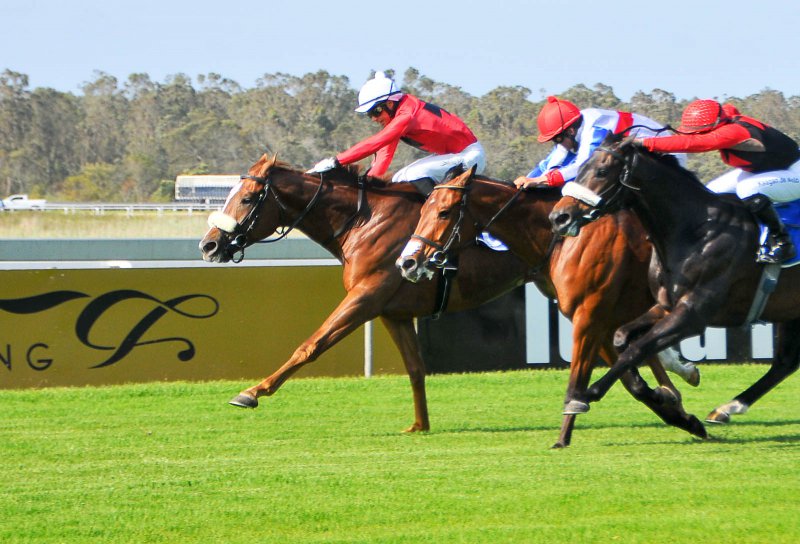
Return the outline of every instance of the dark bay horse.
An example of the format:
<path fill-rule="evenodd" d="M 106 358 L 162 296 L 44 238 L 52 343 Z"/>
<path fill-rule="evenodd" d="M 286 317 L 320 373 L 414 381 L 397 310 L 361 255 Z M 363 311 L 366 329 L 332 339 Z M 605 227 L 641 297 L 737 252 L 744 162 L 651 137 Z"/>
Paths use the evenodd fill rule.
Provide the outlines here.
<path fill-rule="evenodd" d="M 572 361 L 561 435 L 554 447 L 568 446 L 576 414 L 588 411 L 588 404 L 573 401 L 574 391 L 587 388 L 598 355 L 610 365 L 617 359 L 613 345 L 613 334 L 617 327 L 639 315 L 653 304 L 646 277 L 652 249 L 639 222 L 632 213 L 624 212 L 606 217 L 592 225 L 582 237 L 563 239 L 552 235 L 549 214 L 561 194 L 557 189 L 543 188 L 520 192 L 510 183 L 475 176 L 469 171 L 452 180 L 436 187 L 422 209 L 419 224 L 397 263 L 405 278 L 415 282 L 432 274 L 463 247 L 470 247 L 478 234 L 486 229 L 503 241 L 535 271 L 534 282 L 546 296 L 557 298 L 561 312 L 572 320 L 574 326 Z M 670 388 L 670 394 L 650 389 L 636 372 L 626 375 L 623 381 L 627 389 L 665 421 L 704 438 L 705 431 L 700 420 L 682 410 L 677 393 L 656 358 L 651 358 L 652 368 L 659 382 Z M 696 368 L 681 368 L 674 351 L 670 362 L 689 379 L 700 380 Z"/>
<path fill-rule="evenodd" d="M 653 154 L 639 148 L 629 139 L 610 136 L 584 165 L 575 182 L 564 187 L 564 197 L 551 213 L 553 228 L 561 234 L 575 234 L 593 219 L 621 208 L 630 208 L 640 218 L 656 248 L 650 270 L 651 287 L 656 295 L 656 302 L 647 312 L 619 329 L 615 336 L 615 344 L 622 353 L 613 368 L 586 391 L 577 393 L 576 398 L 589 402 L 600 399 L 624 370 L 636 366 L 647 356 L 688 337 L 702 333 L 706 326 L 728 327 L 745 325 L 764 267 L 754 261 L 758 245 L 758 227 L 751 214 L 739 201 L 712 193 L 690 172 L 680 167 L 671 157 Z M 800 354 L 800 268 L 783 269 L 775 291 L 767 302 L 760 319 L 776 324 L 775 358 L 767 373 L 750 387 L 709 414 L 707 421 L 726 423 L 732 414 L 744 413 L 751 405 L 798 368 Z"/>
<path fill-rule="evenodd" d="M 256 385 L 243 391 L 230 402 L 237 406 L 256 408 L 260 396 L 273 394 L 299 368 L 317 359 L 321 354 L 367 321 L 380 316 L 400 352 L 409 376 L 413 393 L 415 420 L 406 431 L 426 431 L 430 428 L 425 389 L 425 368 L 412 318 L 434 313 L 437 289 L 434 281 L 418 286 L 405 281 L 394 267 L 394 261 L 415 227 L 424 198 L 409 184 L 387 184 L 379 180 L 360 181 L 355 172 L 338 169 L 320 176 L 304 174 L 263 155 L 231 193 L 222 212 L 215 212 L 208 221 L 213 225 L 199 244 L 205 261 L 226 262 L 247 246 L 272 234 L 280 227 L 296 228 L 331 252 L 343 265 L 343 280 L 347 295 L 320 327 L 307 339 L 277 371 Z M 477 247 L 466 252 L 449 298 L 448 310 L 456 311 L 478 306 L 527 281 L 527 266 L 515 256 Z"/>

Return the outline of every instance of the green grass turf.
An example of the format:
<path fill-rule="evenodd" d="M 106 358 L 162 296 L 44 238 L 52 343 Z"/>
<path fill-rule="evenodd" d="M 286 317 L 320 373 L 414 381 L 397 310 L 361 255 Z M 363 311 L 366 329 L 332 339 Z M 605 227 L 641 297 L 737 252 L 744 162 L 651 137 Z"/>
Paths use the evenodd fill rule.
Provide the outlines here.
<path fill-rule="evenodd" d="M 0 391 L 0 542 L 165 542 L 232 543 L 255 542 L 473 543 L 488 542 L 606 543 L 610 542 L 797 543 L 800 537 L 800 379 L 790 379 L 729 426 L 709 428 L 714 438 L 705 442 L 666 426 L 617 386 L 588 414 L 580 416 L 570 449 L 548 449 L 557 437 L 566 371 L 522 371 L 506 373 L 435 376 L 428 379 L 432 432 L 408 436 L 399 432 L 413 420 L 407 377 L 292 380 L 254 411 L 230 408 L 225 402 L 248 383 L 165 383 L 98 388 Z M 766 366 L 704 366 L 701 388 L 682 387 L 686 408 L 701 417 L 754 381 Z"/>

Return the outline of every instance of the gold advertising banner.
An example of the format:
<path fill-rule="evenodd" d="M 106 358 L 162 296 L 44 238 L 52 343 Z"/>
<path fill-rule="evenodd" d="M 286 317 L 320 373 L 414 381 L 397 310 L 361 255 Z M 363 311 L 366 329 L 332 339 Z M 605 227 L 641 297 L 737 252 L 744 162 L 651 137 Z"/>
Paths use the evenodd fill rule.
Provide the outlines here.
<path fill-rule="evenodd" d="M 275 267 L 251 267 L 63 270 L 3 270 L 0 286 L 0 388 L 98 385 L 169 380 L 262 379 L 282 365 L 299 345 L 317 329 L 345 295 L 341 280 L 341 266 L 279 266 Z M 361 375 L 364 371 L 364 333 L 362 327 L 299 372 L 301 376 Z M 379 320 L 374 329 L 374 373 L 403 373 L 403 362 Z"/>

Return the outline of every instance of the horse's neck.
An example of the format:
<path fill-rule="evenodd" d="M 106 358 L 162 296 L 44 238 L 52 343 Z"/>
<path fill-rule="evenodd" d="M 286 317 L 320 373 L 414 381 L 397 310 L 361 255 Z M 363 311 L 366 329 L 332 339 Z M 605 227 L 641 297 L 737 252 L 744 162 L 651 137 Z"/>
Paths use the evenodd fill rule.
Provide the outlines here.
<path fill-rule="evenodd" d="M 305 214 L 296 227 L 300 231 L 310 239 L 324 246 L 339 256 L 339 252 L 333 236 L 339 228 L 344 226 L 357 209 L 358 203 L 358 187 L 350 188 L 343 183 L 335 182 L 324 182 L 289 170 L 287 175 L 276 179 L 274 187 L 283 205 L 281 226 L 287 227 L 294 223 L 301 215 Z M 320 194 L 316 196 L 320 188 L 323 183 Z M 316 202 L 311 204 L 316 197 Z"/>
<path fill-rule="evenodd" d="M 287 208 L 283 223 L 290 224 L 308 209 L 307 214 L 296 227 L 310 239 L 326 248 L 341 260 L 347 260 L 350 253 L 358 247 L 358 239 L 348 242 L 351 233 L 356 232 L 355 226 L 359 227 L 357 231 L 376 238 L 385 236 L 385 230 L 403 220 L 411 221 L 418 217 L 420 204 L 410 199 L 397 198 L 379 191 L 373 191 L 365 188 L 361 191 L 355 182 L 339 181 L 333 179 L 325 182 L 322 193 L 315 204 L 308 210 L 309 204 L 318 190 L 320 182 L 309 180 L 307 176 L 298 175 L 296 179 L 289 179 L 277 189 Z M 391 211 L 386 209 L 405 205 L 410 210 Z M 416 205 L 416 214 L 410 213 Z M 359 199 L 363 199 L 361 208 L 359 204 Z"/>
<path fill-rule="evenodd" d="M 549 215 L 555 204 L 556 198 L 537 198 L 537 190 L 524 193 L 492 222 L 489 230 L 506 243 L 513 253 L 520 257 L 530 266 L 540 266 L 547 257 L 553 237 Z M 515 194 L 516 190 L 512 188 L 504 189 L 488 183 L 475 183 L 470 198 L 473 213 L 480 224 L 484 225 L 494 217 L 500 210 Z"/>
<path fill-rule="evenodd" d="M 665 251 L 673 247 L 676 241 L 691 242 L 693 238 L 699 238 L 698 227 L 709 220 L 709 207 L 718 199 L 689 175 L 679 170 L 662 165 L 657 165 L 663 174 L 647 181 L 642 182 L 641 190 L 637 191 L 634 207 L 642 222 L 660 251 Z"/>

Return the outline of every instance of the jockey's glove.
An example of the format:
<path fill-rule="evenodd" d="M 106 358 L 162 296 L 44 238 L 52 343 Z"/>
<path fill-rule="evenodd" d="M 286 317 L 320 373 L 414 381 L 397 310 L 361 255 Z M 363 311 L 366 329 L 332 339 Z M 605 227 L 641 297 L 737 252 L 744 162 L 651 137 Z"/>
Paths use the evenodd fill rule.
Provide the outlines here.
<path fill-rule="evenodd" d="M 339 162 L 336 157 L 330 157 L 321 160 L 305 173 L 322 173 L 336 168 L 342 166 Z"/>

